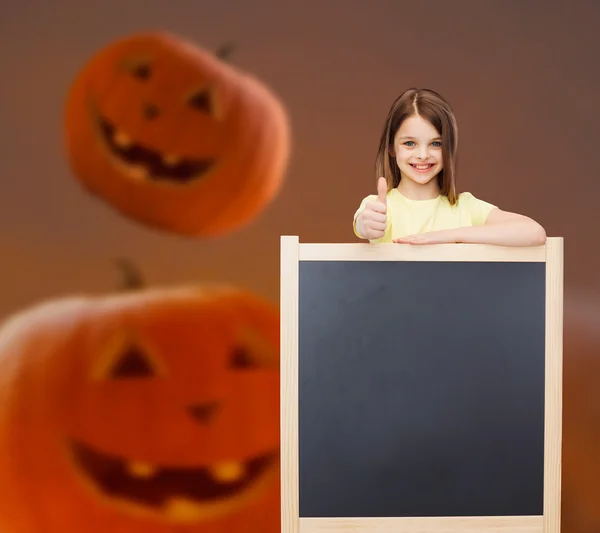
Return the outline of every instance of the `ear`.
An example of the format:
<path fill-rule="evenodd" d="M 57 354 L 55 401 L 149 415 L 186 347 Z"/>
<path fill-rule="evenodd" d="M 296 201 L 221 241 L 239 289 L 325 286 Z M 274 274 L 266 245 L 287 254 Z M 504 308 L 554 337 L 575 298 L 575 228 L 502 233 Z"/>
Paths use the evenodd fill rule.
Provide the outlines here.
<path fill-rule="evenodd" d="M 394 146 L 392 145 L 388 145 L 388 152 L 391 157 L 395 157 L 395 153 Z"/>

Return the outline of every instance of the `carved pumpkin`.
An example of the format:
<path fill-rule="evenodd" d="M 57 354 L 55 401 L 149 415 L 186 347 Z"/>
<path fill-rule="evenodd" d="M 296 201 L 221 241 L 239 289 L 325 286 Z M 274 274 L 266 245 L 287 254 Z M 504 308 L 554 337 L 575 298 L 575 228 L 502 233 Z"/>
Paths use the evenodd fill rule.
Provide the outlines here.
<path fill-rule="evenodd" d="M 129 218 L 153 228 L 189 236 L 217 236 L 244 226 L 264 210 L 279 190 L 287 164 L 290 148 L 288 114 L 279 99 L 261 82 L 190 42 L 166 33 L 135 34 L 117 41 L 98 52 L 82 69 L 71 87 L 66 104 L 65 125 L 67 157 L 74 176 L 85 189 Z"/>
<path fill-rule="evenodd" d="M 578 317 L 565 314 L 563 389 L 563 409 L 562 518 L 562 532 L 567 533 L 596 533 L 600 530 L 600 334 L 598 327 L 600 312 L 600 301 L 590 299 L 586 310 L 584 305 Z"/>
<path fill-rule="evenodd" d="M 274 533 L 279 531 L 279 311 L 253 294 L 235 288 L 216 287 L 149 288 L 135 293 L 72 297 L 40 304 L 9 319 L 0 330 L 0 531 L 15 533 L 63 533 L 67 532 L 112 533 Z"/>

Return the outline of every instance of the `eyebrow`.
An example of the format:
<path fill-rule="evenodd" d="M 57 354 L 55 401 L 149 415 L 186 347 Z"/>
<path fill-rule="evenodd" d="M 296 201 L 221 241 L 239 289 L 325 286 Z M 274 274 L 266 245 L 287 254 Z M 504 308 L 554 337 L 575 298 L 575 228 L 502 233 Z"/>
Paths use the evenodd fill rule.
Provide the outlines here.
<path fill-rule="evenodd" d="M 401 136 L 403 137 L 399 137 L 399 139 L 410 139 L 414 140 L 416 139 L 415 137 L 407 136 Z M 436 138 L 432 138 L 431 141 L 441 140 L 441 137 L 434 137 Z"/>

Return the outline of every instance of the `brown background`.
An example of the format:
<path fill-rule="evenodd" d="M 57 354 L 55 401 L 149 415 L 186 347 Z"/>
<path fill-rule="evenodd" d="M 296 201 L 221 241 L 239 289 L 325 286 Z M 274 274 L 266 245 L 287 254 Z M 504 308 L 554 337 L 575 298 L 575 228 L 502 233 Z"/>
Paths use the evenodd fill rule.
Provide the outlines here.
<path fill-rule="evenodd" d="M 458 186 L 505 209 L 526 213 L 543 223 L 549 235 L 565 237 L 567 295 L 600 293 L 597 198 L 600 192 L 597 105 L 600 4 L 591 1 L 571 2 L 521 0 L 440 2 L 371 1 L 367 2 L 306 1 L 299 4 L 275 1 L 119 0 L 89 3 L 61 0 L 50 3 L 39 1 L 10 2 L 0 18 L 3 97 L 1 103 L 0 251 L 3 277 L 0 316 L 42 298 L 73 291 L 111 290 L 117 277 L 111 259 L 124 253 L 139 262 L 152 283 L 174 283 L 199 280 L 223 280 L 246 286 L 277 302 L 279 295 L 279 235 L 296 233 L 303 242 L 355 242 L 350 220 L 362 197 L 375 191 L 373 160 L 385 115 L 392 100 L 410 85 L 432 87 L 447 97 L 457 113 L 460 129 Z M 93 53 L 113 40 L 138 30 L 163 28 L 192 39 L 211 50 L 230 40 L 239 43 L 231 61 L 262 79 L 283 99 L 289 111 L 294 139 L 293 153 L 279 197 L 250 226 L 219 239 L 199 241 L 157 233 L 127 220 L 83 192 L 72 179 L 66 165 L 62 140 L 62 116 L 65 94 L 76 73 Z"/>
<path fill-rule="evenodd" d="M 458 187 L 508 210 L 528 214 L 543 224 L 549 236 L 565 237 L 567 319 L 593 329 L 600 320 L 600 263 L 598 197 L 600 192 L 597 95 L 600 84 L 600 1 L 482 0 L 407 2 L 396 0 L 343 1 L 339 0 L 276 1 L 110 0 L 99 1 L 5 1 L 0 19 L 2 79 L 0 157 L 2 168 L 0 184 L 1 317 L 37 301 L 69 293 L 111 291 L 117 280 L 112 258 L 124 254 L 138 261 L 150 282 L 228 281 L 249 288 L 276 302 L 279 297 L 279 236 L 297 234 L 303 242 L 357 242 L 352 232 L 352 216 L 362 197 L 375 191 L 374 156 L 388 106 L 399 93 L 411 86 L 431 87 L 447 97 L 457 113 L 460 129 Z M 286 103 L 293 130 L 293 152 L 284 183 L 275 201 L 249 226 L 220 238 L 201 241 L 159 233 L 129 221 L 76 186 L 67 168 L 62 139 L 64 99 L 71 81 L 92 54 L 115 39 L 144 29 L 167 29 L 212 50 L 231 40 L 239 43 L 231 61 L 266 82 Z M 571 380 L 565 392 L 565 410 L 582 413 L 570 392 L 580 390 L 584 375 L 591 395 L 596 393 L 600 372 L 584 370 L 597 358 L 599 341 L 591 348 L 565 347 L 565 376 Z M 592 408 L 577 423 L 590 433 L 577 442 L 566 433 L 566 442 L 577 458 L 587 445 L 586 456 L 599 473 L 598 452 L 588 447 L 593 438 L 600 445 L 600 413 Z M 582 488 L 591 503 L 581 511 L 590 521 L 598 478 Z"/>

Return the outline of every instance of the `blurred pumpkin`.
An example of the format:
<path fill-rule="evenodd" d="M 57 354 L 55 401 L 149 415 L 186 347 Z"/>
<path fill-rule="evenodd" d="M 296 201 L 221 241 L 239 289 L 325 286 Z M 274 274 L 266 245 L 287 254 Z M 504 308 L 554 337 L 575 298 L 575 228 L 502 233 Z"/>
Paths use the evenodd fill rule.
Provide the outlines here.
<path fill-rule="evenodd" d="M 65 114 L 65 133 L 68 162 L 75 177 L 84 188 L 129 218 L 154 228 L 183 235 L 202 236 L 218 236 L 248 224 L 269 204 L 279 190 L 287 164 L 290 147 L 288 118 L 285 108 L 273 92 L 258 80 L 227 63 L 221 58 L 179 37 L 162 32 L 131 35 L 113 43 L 96 53 L 77 75 L 68 95 Z"/>
<path fill-rule="evenodd" d="M 598 533 L 600 529 L 600 331 L 598 327 L 600 320 L 600 300 L 588 297 L 568 303 L 565 313 L 564 341 L 563 400 L 562 526 L 561 531 L 565 533 Z"/>
<path fill-rule="evenodd" d="M 9 318 L 0 331 L 0 532 L 21 533 L 109 532 L 114 533 L 272 533 L 279 532 L 279 317 L 277 309 L 248 291 L 217 285 L 201 287 L 149 288 L 127 293 L 75 296 L 43 303 Z"/>

